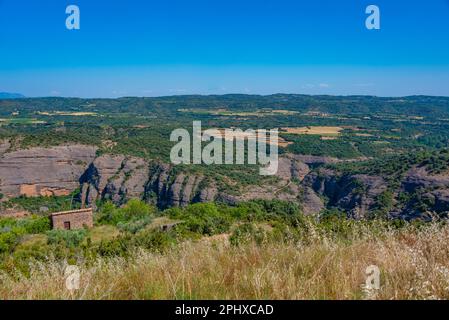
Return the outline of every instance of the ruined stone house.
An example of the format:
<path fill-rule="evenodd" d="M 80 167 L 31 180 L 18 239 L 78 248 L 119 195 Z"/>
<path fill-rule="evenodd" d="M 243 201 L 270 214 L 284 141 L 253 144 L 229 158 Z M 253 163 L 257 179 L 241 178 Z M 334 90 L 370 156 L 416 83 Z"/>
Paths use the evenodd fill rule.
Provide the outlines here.
<path fill-rule="evenodd" d="M 87 228 L 93 228 L 93 212 L 92 208 L 87 208 L 85 209 L 75 210 L 55 213 L 51 214 L 51 220 L 53 229 L 66 230 L 73 230 Z"/>

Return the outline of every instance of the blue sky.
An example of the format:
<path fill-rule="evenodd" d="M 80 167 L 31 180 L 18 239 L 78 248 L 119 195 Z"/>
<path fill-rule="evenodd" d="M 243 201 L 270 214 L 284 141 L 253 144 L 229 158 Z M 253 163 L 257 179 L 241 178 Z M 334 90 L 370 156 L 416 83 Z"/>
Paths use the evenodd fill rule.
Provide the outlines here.
<path fill-rule="evenodd" d="M 307 1 L 295 0 L 234 0 L 218 1 L 214 0 L 128 1 L 108 0 L 45 0 L 41 1 L 0 0 L 0 91 L 19 92 L 29 96 L 69 96 L 92 97 L 147 96 L 183 94 L 213 94 L 236 93 L 267 94 L 280 92 L 314 94 L 370 94 L 384 96 L 397 96 L 417 94 L 444 95 L 449 96 L 449 0 L 406 1 L 402 0 L 314 0 Z M 365 29 L 365 8 L 371 4 L 379 5 L 381 12 L 381 31 L 372 31 Z M 65 28 L 65 7 L 70 4 L 79 5 L 81 12 L 81 30 L 70 31 Z"/>

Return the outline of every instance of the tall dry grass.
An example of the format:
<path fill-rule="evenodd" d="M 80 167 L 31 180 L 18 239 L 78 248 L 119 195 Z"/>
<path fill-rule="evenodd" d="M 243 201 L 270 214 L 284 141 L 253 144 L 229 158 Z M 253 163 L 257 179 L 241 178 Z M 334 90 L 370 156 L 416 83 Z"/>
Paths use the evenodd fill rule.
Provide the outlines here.
<path fill-rule="evenodd" d="M 369 299 L 449 299 L 449 227 L 434 224 L 419 230 L 411 228 L 399 231 L 384 231 L 380 233 L 372 233 L 367 230 L 343 241 L 311 231 L 306 244 L 250 244 L 234 247 L 222 242 L 218 243 L 201 241 L 185 243 L 163 254 L 150 253 L 144 251 L 136 252 L 130 260 L 118 258 L 96 260 L 94 264 L 81 266 L 80 290 L 70 292 L 65 286 L 64 263 L 54 262 L 33 265 L 29 278 L 19 274 L 13 277 L 5 274 L 0 275 L 0 299 L 7 299 Z M 366 279 L 365 269 L 370 265 L 377 265 L 381 271 L 381 289 L 367 292 L 362 289 Z"/>

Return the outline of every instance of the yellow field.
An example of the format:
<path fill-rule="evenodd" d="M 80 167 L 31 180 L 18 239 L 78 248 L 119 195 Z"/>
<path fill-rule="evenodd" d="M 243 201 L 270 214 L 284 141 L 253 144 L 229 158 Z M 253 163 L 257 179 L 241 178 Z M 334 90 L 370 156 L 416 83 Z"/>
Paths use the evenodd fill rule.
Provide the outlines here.
<path fill-rule="evenodd" d="M 48 112 L 38 112 L 36 113 L 40 115 L 53 116 L 93 116 L 97 116 L 98 114 L 94 112 L 67 112 L 57 111 L 52 113 Z"/>
<path fill-rule="evenodd" d="M 225 129 L 218 129 L 224 140 L 229 140 L 227 141 L 234 140 L 244 139 L 251 140 L 256 140 L 258 135 L 259 135 L 259 130 L 256 130 L 256 132 L 252 134 L 250 134 L 243 132 L 233 132 L 232 136 L 226 136 L 225 133 Z M 294 143 L 292 142 L 286 141 L 285 139 L 279 136 L 278 135 L 277 145 L 280 147 L 284 148 L 292 144 Z M 267 133 L 266 142 L 268 144 L 272 144 L 270 139 L 269 136 L 269 132 L 267 129 Z"/>
<path fill-rule="evenodd" d="M 199 114 L 206 114 L 220 116 L 226 116 L 247 117 L 261 117 L 281 115 L 292 115 L 300 113 L 296 111 L 284 110 L 262 110 L 242 112 L 238 112 L 232 111 L 222 108 L 220 109 L 211 109 L 213 110 L 205 109 L 178 109 L 178 112 L 185 112 Z"/>
<path fill-rule="evenodd" d="M 341 127 L 323 126 L 311 126 L 309 127 L 294 127 L 282 128 L 282 130 L 289 134 L 308 135 L 334 136 L 337 136 L 345 129 Z"/>
<path fill-rule="evenodd" d="M 326 141 L 333 140 L 337 140 L 337 137 L 335 136 L 322 136 L 321 139 L 322 140 Z"/>

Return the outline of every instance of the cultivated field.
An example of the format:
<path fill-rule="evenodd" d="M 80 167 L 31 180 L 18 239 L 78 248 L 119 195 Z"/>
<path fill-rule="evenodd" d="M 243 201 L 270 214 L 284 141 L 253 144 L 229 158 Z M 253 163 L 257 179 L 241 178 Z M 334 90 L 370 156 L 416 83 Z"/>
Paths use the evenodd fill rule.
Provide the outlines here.
<path fill-rule="evenodd" d="M 224 116 L 249 117 L 254 117 L 277 116 L 282 116 L 295 115 L 300 113 L 296 111 L 286 110 L 273 110 L 265 109 L 253 111 L 239 112 L 226 109 L 197 109 L 193 108 L 191 109 L 180 109 L 177 111 L 181 112 L 195 114 L 211 115 Z"/>
<path fill-rule="evenodd" d="M 308 135 L 334 136 L 339 136 L 340 132 L 344 130 L 345 129 L 341 127 L 325 126 L 309 126 L 307 127 L 290 127 L 282 128 L 282 130 L 289 134 Z"/>

